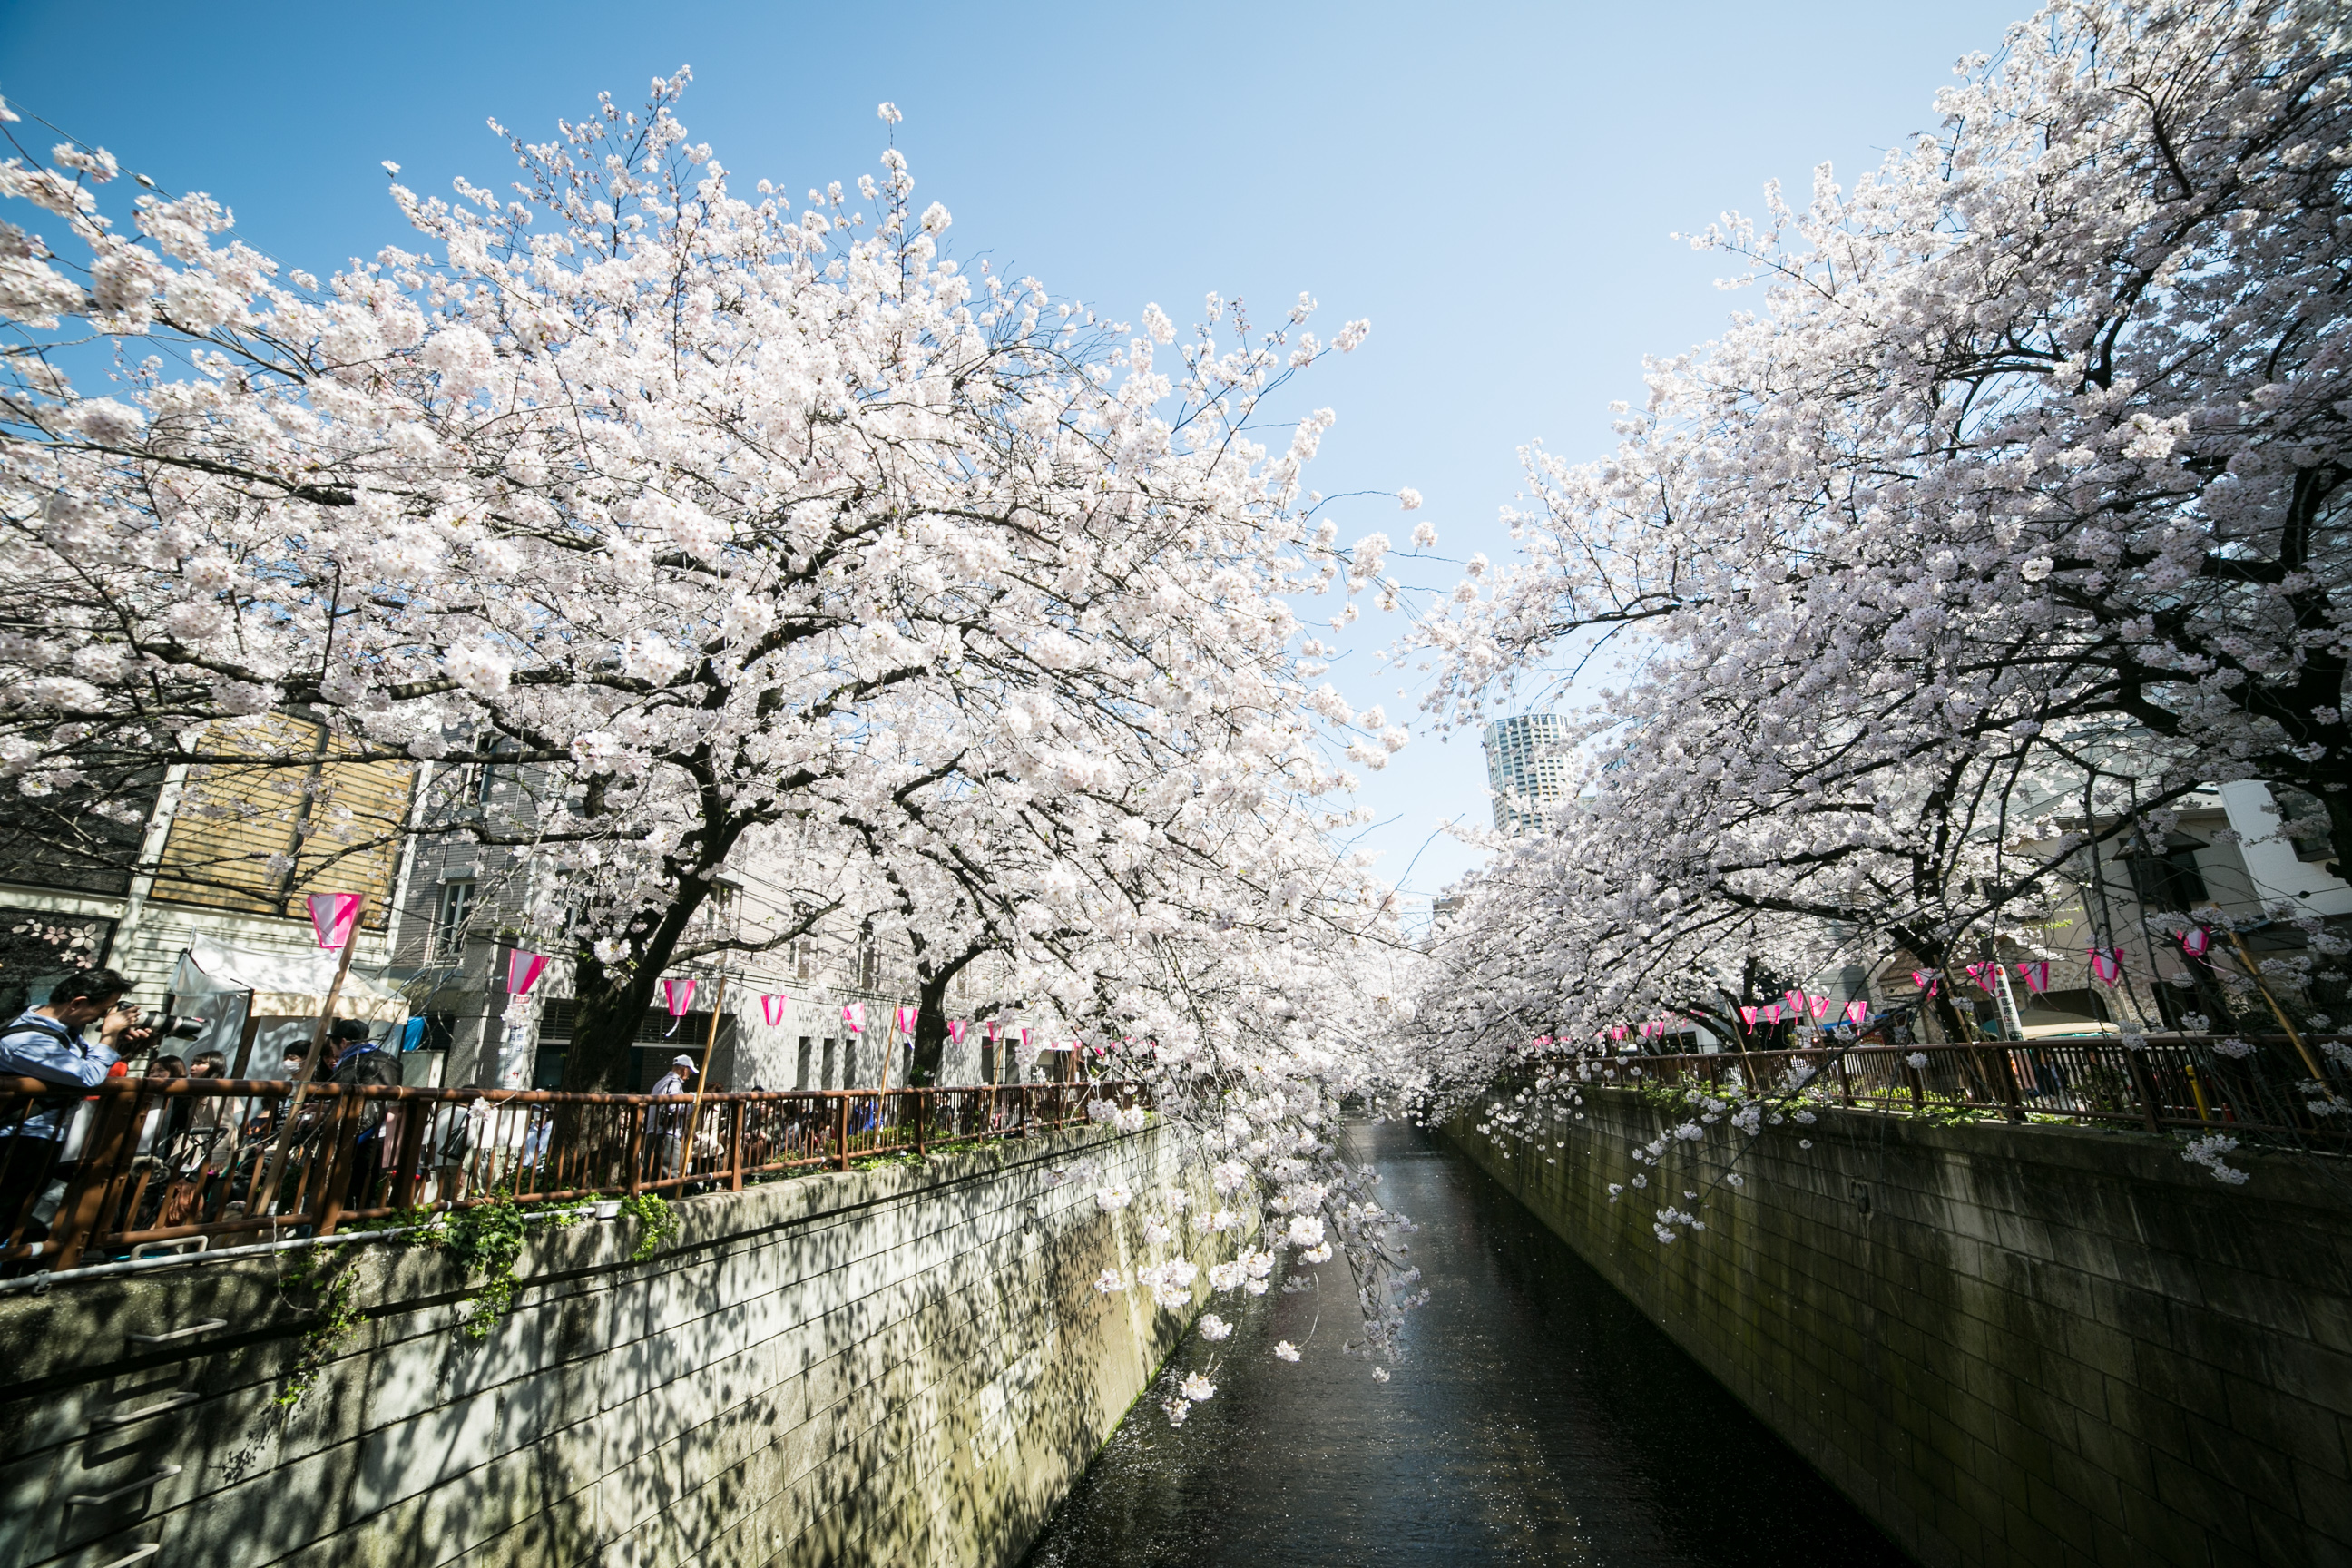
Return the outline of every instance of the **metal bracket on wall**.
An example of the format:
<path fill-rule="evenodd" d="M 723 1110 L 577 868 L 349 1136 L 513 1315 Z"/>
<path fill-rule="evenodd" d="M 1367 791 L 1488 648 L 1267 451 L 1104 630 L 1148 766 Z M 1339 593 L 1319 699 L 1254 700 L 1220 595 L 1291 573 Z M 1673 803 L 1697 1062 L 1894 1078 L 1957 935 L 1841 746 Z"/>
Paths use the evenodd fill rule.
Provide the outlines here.
<path fill-rule="evenodd" d="M 65 1506 L 89 1505 L 101 1505 L 152 1487 L 183 1473 L 183 1467 L 165 1464 L 151 1474 L 103 1493 L 70 1495 L 64 1500 Z"/>
<path fill-rule="evenodd" d="M 182 1328 L 153 1334 L 130 1333 L 125 1336 L 131 1343 L 147 1344 L 162 1344 L 227 1327 L 227 1320 L 213 1319 Z"/>
<path fill-rule="evenodd" d="M 129 1425 L 196 1401 L 201 1396 L 194 1391 L 180 1391 L 152 1405 L 134 1411 L 108 1413 L 96 1417 L 92 1423 L 93 1428 L 104 1428 Z"/>

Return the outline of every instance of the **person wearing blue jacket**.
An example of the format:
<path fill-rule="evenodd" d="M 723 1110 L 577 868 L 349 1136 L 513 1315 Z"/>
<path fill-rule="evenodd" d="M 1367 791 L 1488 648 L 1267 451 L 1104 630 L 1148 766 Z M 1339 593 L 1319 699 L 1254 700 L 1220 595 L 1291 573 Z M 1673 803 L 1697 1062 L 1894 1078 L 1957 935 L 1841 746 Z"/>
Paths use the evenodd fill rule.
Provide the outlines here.
<path fill-rule="evenodd" d="M 0 1079 L 32 1079 L 64 1089 L 92 1089 L 110 1076 L 124 1053 L 152 1039 L 152 1031 L 140 1026 L 140 1010 L 123 1003 L 130 983 L 113 969 L 91 969 L 69 975 L 53 987 L 47 1004 L 25 1011 L 0 1030 Z M 0 1113 L 0 1222 L 7 1247 L 46 1240 L 56 1197 L 73 1175 L 73 1165 L 60 1158 L 73 1101 L 62 1096 L 26 1101 Z M 92 1024 L 100 1026 L 95 1045 L 84 1037 Z"/>

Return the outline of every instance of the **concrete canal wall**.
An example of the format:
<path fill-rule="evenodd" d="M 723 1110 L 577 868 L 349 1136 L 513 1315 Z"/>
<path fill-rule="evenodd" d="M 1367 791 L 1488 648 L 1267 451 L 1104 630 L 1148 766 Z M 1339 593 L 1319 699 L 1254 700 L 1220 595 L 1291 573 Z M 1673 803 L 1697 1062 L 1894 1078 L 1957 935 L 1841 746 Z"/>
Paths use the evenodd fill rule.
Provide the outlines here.
<path fill-rule="evenodd" d="M 630 1260 L 638 1230 L 628 1219 L 547 1233 L 526 1245 L 512 1312 L 477 1347 L 457 1332 L 466 1279 L 440 1255 L 382 1244 L 316 1249 L 355 1273 L 356 1328 L 329 1345 L 316 1382 L 289 1416 L 274 1404 L 302 1353 L 318 1292 L 288 1277 L 301 1251 L 0 1295 L 0 1566 L 208 1568 L 532 1564 L 1003 1564 L 1015 1562 L 1175 1342 L 1180 1318 L 1090 1288 L 1100 1269 L 1128 1264 L 1134 1214 L 1104 1215 L 1093 1194 L 1110 1180 L 1137 1191 L 1179 1179 L 1174 1136 L 1155 1128 L 1135 1135 L 1071 1131 L 905 1167 L 811 1176 L 677 1203 L 681 1236 L 647 1264 Z M 226 1326 L 160 1343 L 134 1340 L 216 1320 Z"/>
<path fill-rule="evenodd" d="M 1626 1151 L 1664 1131 L 1669 1120 L 1629 1091 L 1589 1092 L 1586 1121 L 1539 1152 L 1478 1135 L 1473 1115 L 1449 1129 L 1462 1148 L 1926 1565 L 2352 1563 L 2352 1171 L 2299 1156 L 2253 1156 L 2249 1184 L 2227 1188 L 2156 1139 L 2047 1127 L 1952 1126 L 1839 1112 L 1744 1142 L 1742 1189 L 1717 1186 L 1701 1212 L 1707 1229 L 1663 1246 L 1651 1228 L 1663 1204 L 1690 1209 L 1686 1160 L 1612 1205 L 1606 1188 L 1635 1173 Z"/>

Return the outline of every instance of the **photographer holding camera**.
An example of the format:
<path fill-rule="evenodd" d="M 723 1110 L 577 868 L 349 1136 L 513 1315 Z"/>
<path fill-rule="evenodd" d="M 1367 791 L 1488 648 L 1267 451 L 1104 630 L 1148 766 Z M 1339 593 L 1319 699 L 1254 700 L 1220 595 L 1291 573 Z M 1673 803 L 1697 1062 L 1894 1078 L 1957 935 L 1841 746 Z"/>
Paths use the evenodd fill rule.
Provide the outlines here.
<path fill-rule="evenodd" d="M 111 969 L 93 969 L 69 975 L 53 987 L 47 1003 L 29 1009 L 0 1029 L 0 1078 L 31 1078 L 66 1089 L 92 1089 L 118 1070 L 121 1054 L 150 1043 L 154 1031 L 141 1025 L 140 1010 L 123 1002 L 130 983 Z M 9 1244 L 46 1239 L 54 1195 L 72 1176 L 72 1163 L 60 1159 L 72 1102 L 61 1097 L 32 1102 L 14 1125 L 0 1127 L 0 1225 Z M 99 1026 L 99 1041 L 93 1046 L 83 1035 L 92 1023 Z"/>

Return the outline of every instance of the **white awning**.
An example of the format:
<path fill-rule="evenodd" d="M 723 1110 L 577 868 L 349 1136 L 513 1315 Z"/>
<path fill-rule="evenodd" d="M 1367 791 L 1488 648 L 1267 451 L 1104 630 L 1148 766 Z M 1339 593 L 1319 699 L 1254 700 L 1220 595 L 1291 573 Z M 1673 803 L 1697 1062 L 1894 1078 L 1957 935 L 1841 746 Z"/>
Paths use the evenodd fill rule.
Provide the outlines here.
<path fill-rule="evenodd" d="M 233 949 L 200 934 L 192 937 L 174 971 L 171 988 L 181 998 L 231 992 L 250 992 L 249 1017 L 316 1017 L 321 1010 L 341 955 L 336 950 L 275 952 Z M 365 979 L 356 970 L 346 974 L 334 1008 L 334 1016 L 373 1022 L 397 1022 L 406 1018 L 409 1009 L 405 999 Z"/>

